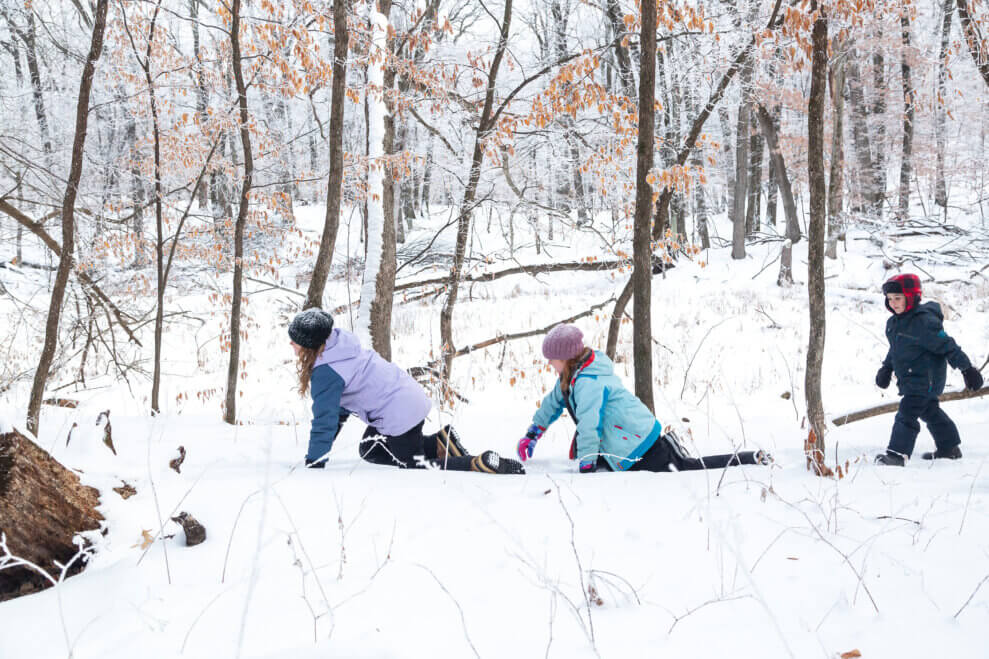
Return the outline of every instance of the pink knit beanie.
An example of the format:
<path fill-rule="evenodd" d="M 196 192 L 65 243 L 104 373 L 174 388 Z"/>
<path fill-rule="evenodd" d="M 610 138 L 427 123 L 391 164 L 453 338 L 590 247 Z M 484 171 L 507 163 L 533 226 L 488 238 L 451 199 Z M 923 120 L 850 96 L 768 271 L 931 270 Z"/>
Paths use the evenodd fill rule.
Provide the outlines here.
<path fill-rule="evenodd" d="M 560 324 L 553 328 L 546 336 L 542 345 L 542 351 L 545 358 L 550 360 L 554 359 L 569 360 L 581 354 L 584 350 L 583 335 L 579 328 L 571 324 Z"/>

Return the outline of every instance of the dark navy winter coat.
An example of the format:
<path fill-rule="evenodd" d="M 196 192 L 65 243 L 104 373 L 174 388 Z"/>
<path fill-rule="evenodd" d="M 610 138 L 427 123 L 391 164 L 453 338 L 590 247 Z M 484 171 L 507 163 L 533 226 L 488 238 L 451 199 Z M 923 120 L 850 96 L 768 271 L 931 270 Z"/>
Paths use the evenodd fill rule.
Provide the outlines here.
<path fill-rule="evenodd" d="M 927 302 L 918 305 L 898 315 L 892 315 L 887 322 L 886 334 L 890 347 L 882 365 L 894 369 L 900 394 L 932 397 L 939 396 L 944 390 L 946 378 L 946 363 L 961 371 L 971 366 L 970 360 L 957 344 L 943 329 L 943 314 L 939 305 L 934 302 Z"/>

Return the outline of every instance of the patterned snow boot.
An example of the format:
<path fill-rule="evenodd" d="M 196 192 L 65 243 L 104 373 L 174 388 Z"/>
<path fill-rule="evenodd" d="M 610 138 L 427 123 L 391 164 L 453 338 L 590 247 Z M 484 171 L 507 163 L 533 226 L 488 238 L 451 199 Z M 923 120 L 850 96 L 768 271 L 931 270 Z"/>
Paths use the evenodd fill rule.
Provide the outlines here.
<path fill-rule="evenodd" d="M 484 451 L 481 455 L 471 458 L 471 470 L 477 472 L 495 474 L 524 474 L 525 470 L 522 464 L 518 461 L 500 456 L 497 452 L 490 451 Z"/>

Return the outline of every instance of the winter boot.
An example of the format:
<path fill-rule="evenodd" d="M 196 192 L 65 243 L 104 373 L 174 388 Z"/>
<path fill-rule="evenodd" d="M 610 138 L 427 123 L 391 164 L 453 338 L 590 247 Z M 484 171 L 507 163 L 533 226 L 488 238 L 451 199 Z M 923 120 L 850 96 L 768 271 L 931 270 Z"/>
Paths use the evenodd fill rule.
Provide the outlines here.
<path fill-rule="evenodd" d="M 956 460 L 962 458 L 962 453 L 959 446 L 955 445 L 949 449 L 941 450 L 940 449 L 933 452 L 926 452 L 922 453 L 921 458 L 925 460 L 945 459 Z"/>
<path fill-rule="evenodd" d="M 454 428 L 450 425 L 446 425 L 433 435 L 435 439 L 437 460 L 441 461 L 449 457 L 469 457 L 470 455 L 461 442 L 458 434 Z"/>
<path fill-rule="evenodd" d="M 481 455 L 471 458 L 471 470 L 477 472 L 495 474 L 525 474 L 524 466 L 519 462 L 515 460 L 502 457 L 494 451 L 485 451 Z"/>
<path fill-rule="evenodd" d="M 892 451 L 887 450 L 886 453 L 877 455 L 875 459 L 875 464 L 889 466 L 898 466 L 902 467 L 905 466 L 905 459 L 903 455 Z"/>

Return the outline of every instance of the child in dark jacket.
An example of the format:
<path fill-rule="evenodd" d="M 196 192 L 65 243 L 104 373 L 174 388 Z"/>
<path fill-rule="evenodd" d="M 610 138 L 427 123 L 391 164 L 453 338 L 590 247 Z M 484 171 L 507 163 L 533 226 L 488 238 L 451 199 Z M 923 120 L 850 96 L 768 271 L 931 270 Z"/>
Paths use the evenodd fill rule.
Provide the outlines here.
<path fill-rule="evenodd" d="M 664 433 L 661 424 L 641 401 L 626 389 L 615 374 L 612 362 L 604 353 L 584 347 L 582 332 L 575 325 L 557 325 L 546 335 L 541 351 L 559 376 L 559 380 L 545 397 L 526 434 L 518 443 L 518 455 L 523 461 L 532 456 L 535 445 L 547 427 L 567 408 L 577 427 L 576 436 L 571 449 L 571 459 L 579 459 L 579 472 L 584 473 L 601 469 L 611 471 L 676 471 L 726 467 L 742 464 L 768 464 L 771 458 L 761 451 L 749 451 L 695 458 L 688 455 L 672 431 Z"/>
<path fill-rule="evenodd" d="M 959 346 L 943 329 L 943 313 L 936 302 L 921 303 L 921 282 L 915 274 L 903 274 L 891 278 L 883 286 L 886 307 L 892 314 L 886 325 L 886 334 L 890 347 L 881 367 L 876 375 L 876 385 L 883 389 L 889 386 L 895 372 L 901 400 L 895 419 L 887 452 L 876 457 L 877 464 L 903 466 L 912 453 L 920 427 L 918 419 L 925 421 L 935 441 L 936 451 L 922 453 L 922 459 L 957 459 L 962 457 L 959 433 L 954 423 L 940 407 L 938 396 L 943 393 L 946 379 L 946 363 L 961 371 L 967 388 L 974 391 L 982 387 L 983 377 Z"/>
<path fill-rule="evenodd" d="M 525 473 L 522 465 L 514 460 L 502 458 L 492 450 L 473 457 L 464 449 L 454 429 L 448 425 L 434 434 L 422 435 L 423 425 L 432 403 L 418 383 L 404 370 L 385 360 L 373 350 L 362 348 L 355 334 L 333 327 L 333 317 L 319 309 L 308 309 L 298 314 L 289 326 L 288 333 L 297 356 L 301 395 L 311 389 L 313 418 L 305 464 L 312 468 L 323 468 L 333 443 L 348 417 L 354 414 L 368 425 L 359 448 L 361 458 L 373 463 L 408 468 L 431 468 L 489 473 Z"/>

